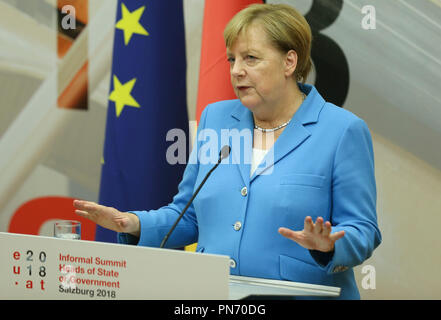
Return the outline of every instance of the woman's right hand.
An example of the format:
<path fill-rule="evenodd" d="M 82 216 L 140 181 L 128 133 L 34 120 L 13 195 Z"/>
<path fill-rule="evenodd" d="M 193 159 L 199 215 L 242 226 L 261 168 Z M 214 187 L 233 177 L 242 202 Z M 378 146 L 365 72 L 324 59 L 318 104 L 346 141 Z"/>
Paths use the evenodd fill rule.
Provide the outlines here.
<path fill-rule="evenodd" d="M 118 232 L 129 233 L 139 237 L 140 233 L 140 227 L 139 218 L 134 214 L 126 212 L 122 212 L 114 208 L 101 205 L 93 202 L 80 200 L 74 200 L 73 205 L 76 208 L 75 213 L 82 217 L 86 218 L 103 227 Z"/>

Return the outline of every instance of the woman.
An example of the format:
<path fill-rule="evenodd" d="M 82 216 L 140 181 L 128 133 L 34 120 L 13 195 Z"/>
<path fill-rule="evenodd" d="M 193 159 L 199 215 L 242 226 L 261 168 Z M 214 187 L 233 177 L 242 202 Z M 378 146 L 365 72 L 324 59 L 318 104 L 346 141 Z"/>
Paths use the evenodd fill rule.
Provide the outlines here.
<path fill-rule="evenodd" d="M 228 142 L 232 147 L 231 161 L 217 168 L 207 181 L 167 242 L 168 247 L 179 247 L 198 241 L 198 252 L 230 255 L 230 274 L 312 283 L 340 287 L 342 299 L 359 299 L 359 294 L 352 269 L 368 258 L 381 241 L 376 215 L 376 190 L 371 136 L 365 122 L 347 111 L 326 102 L 312 85 L 303 84 L 311 68 L 310 52 L 311 32 L 305 19 L 294 9 L 286 5 L 251 5 L 237 14 L 229 23 L 224 31 L 232 85 L 239 100 L 223 101 L 206 106 L 200 121 L 198 140 L 172 203 L 157 210 L 126 212 L 84 201 L 75 201 L 76 212 L 102 226 L 119 232 L 119 242 L 150 246 L 158 246 L 197 187 L 214 164 L 202 160 L 207 143 L 220 143 L 222 130 L 250 133 L 252 144 L 240 143 L 230 135 Z M 206 132 L 217 133 L 214 137 Z"/>

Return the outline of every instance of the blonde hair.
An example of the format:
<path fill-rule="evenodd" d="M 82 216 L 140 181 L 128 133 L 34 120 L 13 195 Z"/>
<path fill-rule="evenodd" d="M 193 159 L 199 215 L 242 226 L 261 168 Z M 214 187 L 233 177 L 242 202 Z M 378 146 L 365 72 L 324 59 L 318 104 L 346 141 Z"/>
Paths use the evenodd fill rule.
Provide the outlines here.
<path fill-rule="evenodd" d="M 274 46 L 282 52 L 286 53 L 292 49 L 297 53 L 298 59 L 296 70 L 294 74 L 295 79 L 304 83 L 312 67 L 311 55 L 311 48 L 312 36 L 310 27 L 305 18 L 295 9 L 289 5 L 281 4 L 253 4 L 238 12 L 229 22 L 224 31 L 224 39 L 227 48 L 231 48 L 234 43 L 241 32 L 246 30 L 252 23 L 256 22 L 261 26 Z"/>

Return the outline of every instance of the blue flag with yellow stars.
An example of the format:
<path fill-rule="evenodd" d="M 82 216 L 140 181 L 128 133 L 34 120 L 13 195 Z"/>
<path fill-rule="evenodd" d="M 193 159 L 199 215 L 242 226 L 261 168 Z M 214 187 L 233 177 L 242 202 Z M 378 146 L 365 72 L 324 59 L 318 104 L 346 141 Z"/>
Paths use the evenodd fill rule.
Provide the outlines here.
<path fill-rule="evenodd" d="M 113 58 L 102 167 L 99 201 L 102 205 L 114 207 L 121 211 L 156 209 L 171 202 L 178 189 L 188 156 L 181 153 L 178 157 L 169 151 L 171 147 L 175 152 L 176 137 L 184 135 L 188 147 L 188 119 L 186 103 L 186 62 L 183 11 L 183 0 L 119 0 L 115 26 Z M 96 241 L 117 242 L 117 237 L 115 232 L 97 226 Z"/>

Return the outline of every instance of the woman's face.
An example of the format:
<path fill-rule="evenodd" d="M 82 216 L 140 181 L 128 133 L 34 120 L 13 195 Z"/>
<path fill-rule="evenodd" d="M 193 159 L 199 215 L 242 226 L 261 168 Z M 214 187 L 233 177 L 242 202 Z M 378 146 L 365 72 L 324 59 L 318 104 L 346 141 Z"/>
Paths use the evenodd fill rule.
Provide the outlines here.
<path fill-rule="evenodd" d="M 262 107 L 271 107 L 281 101 L 286 84 L 292 73 L 287 72 L 286 55 L 283 54 L 271 44 L 262 28 L 257 24 L 251 24 L 245 32 L 241 32 L 231 47 L 227 49 L 227 56 L 230 66 L 231 81 L 237 97 L 241 100 L 242 104 L 252 111 Z"/>

